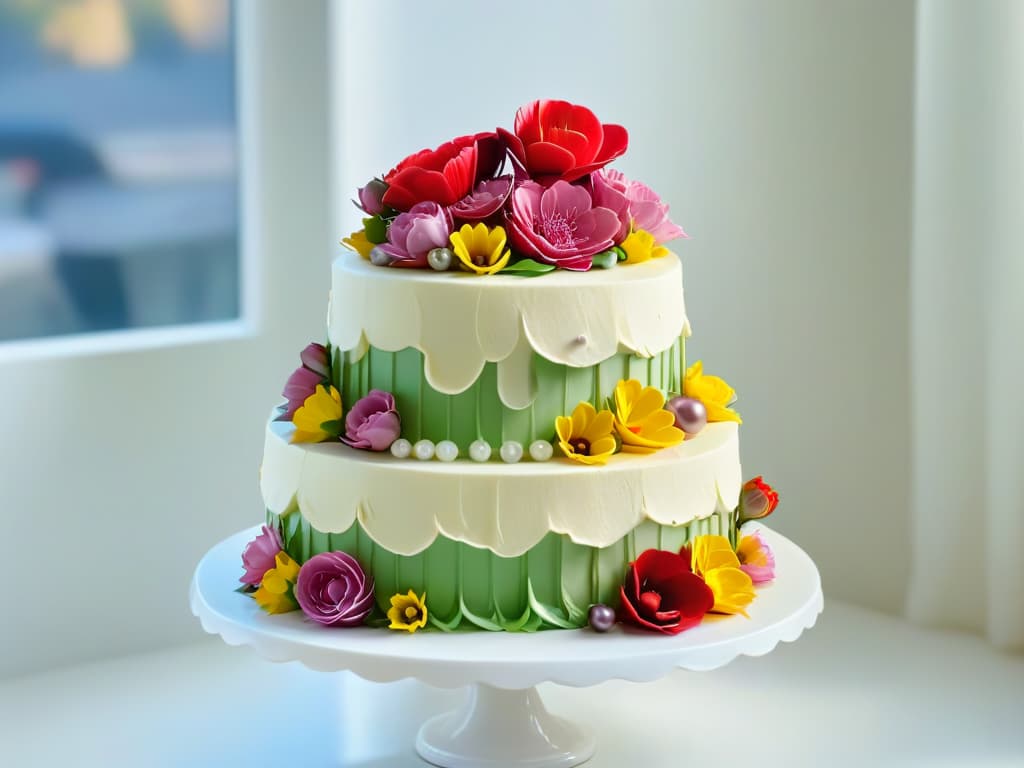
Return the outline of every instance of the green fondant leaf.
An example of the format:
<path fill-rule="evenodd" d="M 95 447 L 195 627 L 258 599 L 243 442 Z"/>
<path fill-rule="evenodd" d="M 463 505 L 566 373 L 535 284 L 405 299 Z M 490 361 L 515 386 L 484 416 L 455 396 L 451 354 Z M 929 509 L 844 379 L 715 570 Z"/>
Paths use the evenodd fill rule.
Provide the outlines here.
<path fill-rule="evenodd" d="M 619 246 L 614 246 L 612 249 L 616 254 L 618 262 L 624 261 L 627 259 L 627 255 L 624 249 Z"/>
<path fill-rule="evenodd" d="M 527 588 L 529 604 L 534 614 L 540 617 L 543 621 L 552 626 L 567 629 L 577 628 L 578 625 L 572 624 L 568 619 L 561 615 L 561 611 L 545 605 L 540 602 L 537 598 L 534 590 L 532 580 L 528 578 L 527 583 Z"/>
<path fill-rule="evenodd" d="M 556 269 L 554 265 L 538 262 L 532 259 L 527 258 L 510 264 L 501 270 L 499 274 L 506 274 L 527 277 L 538 276 L 552 271 Z"/>
<path fill-rule="evenodd" d="M 451 632 L 457 629 L 463 618 L 462 612 L 458 610 L 451 620 L 447 621 L 438 618 L 435 613 L 428 611 L 428 620 L 431 625 L 445 632 Z"/>
<path fill-rule="evenodd" d="M 367 239 L 370 243 L 379 244 L 386 242 L 387 238 L 387 223 L 378 215 L 362 219 Z"/>
<path fill-rule="evenodd" d="M 473 624 L 484 629 L 495 631 L 501 631 L 503 627 L 493 616 L 489 619 L 475 614 L 468 609 L 460 595 L 460 609 L 463 616 Z"/>
<path fill-rule="evenodd" d="M 592 266 L 598 268 L 609 269 L 615 266 L 618 262 L 618 254 L 612 250 L 608 250 L 595 255 L 592 260 Z"/>
<path fill-rule="evenodd" d="M 341 419 L 336 419 L 323 422 L 319 425 L 321 430 L 331 435 L 339 435 L 343 431 L 344 421 Z"/>

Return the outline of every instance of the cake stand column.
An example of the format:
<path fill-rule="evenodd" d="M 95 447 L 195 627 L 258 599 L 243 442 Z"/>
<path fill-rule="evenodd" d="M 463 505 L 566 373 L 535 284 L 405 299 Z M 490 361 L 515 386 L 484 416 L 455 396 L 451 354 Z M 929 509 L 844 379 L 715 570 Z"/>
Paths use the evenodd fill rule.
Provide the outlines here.
<path fill-rule="evenodd" d="M 529 766 L 533 768 L 568 768 L 579 765 L 593 756 L 595 748 L 594 738 L 586 729 L 548 713 L 536 688 L 509 690 L 478 684 L 469 687 L 466 701 L 458 710 L 429 719 L 419 730 L 416 741 L 417 752 L 426 761 L 443 768 L 510 768 L 514 766 Z"/>

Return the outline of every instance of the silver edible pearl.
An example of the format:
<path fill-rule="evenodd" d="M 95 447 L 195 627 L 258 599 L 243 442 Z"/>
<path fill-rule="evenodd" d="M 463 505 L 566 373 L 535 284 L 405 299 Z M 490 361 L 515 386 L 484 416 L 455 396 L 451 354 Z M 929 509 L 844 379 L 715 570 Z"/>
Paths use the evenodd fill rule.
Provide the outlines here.
<path fill-rule="evenodd" d="M 595 604 L 589 609 L 588 616 L 588 620 L 591 627 L 598 632 L 607 632 L 615 623 L 616 618 L 614 610 L 605 604 Z"/>
<path fill-rule="evenodd" d="M 585 345 L 588 340 L 586 336 L 581 334 L 575 338 L 575 342 L 580 345 Z"/>
<path fill-rule="evenodd" d="M 380 248 L 375 246 L 370 252 L 369 259 L 371 263 L 376 266 L 389 266 L 394 261 L 393 257 Z"/>
<path fill-rule="evenodd" d="M 412 450 L 413 455 L 418 459 L 424 461 L 432 459 L 434 455 L 435 449 L 434 443 L 426 438 L 418 441 L 413 445 Z"/>
<path fill-rule="evenodd" d="M 448 440 L 444 440 L 437 443 L 435 450 L 435 454 L 438 459 L 443 462 L 452 462 L 457 458 L 459 451 L 458 446 L 452 441 Z"/>
<path fill-rule="evenodd" d="M 429 251 L 427 255 L 427 260 L 430 267 L 437 271 L 446 271 L 450 269 L 454 259 L 453 252 L 448 248 L 434 248 Z"/>
<path fill-rule="evenodd" d="M 673 413 L 675 418 L 675 426 L 690 435 L 694 435 L 700 432 L 707 424 L 707 409 L 700 400 L 683 396 L 671 398 L 666 405 L 666 409 Z"/>
<path fill-rule="evenodd" d="M 409 457 L 412 450 L 412 446 L 409 440 L 402 438 L 398 438 L 390 445 L 390 451 L 394 457 L 402 459 Z"/>
<path fill-rule="evenodd" d="M 534 461 L 541 462 L 549 461 L 553 454 L 553 447 L 550 442 L 543 440 L 536 440 L 531 443 L 529 447 L 529 454 Z"/>
<path fill-rule="evenodd" d="M 478 462 L 486 462 L 490 459 L 492 452 L 491 446 L 485 441 L 481 439 L 477 439 L 470 444 L 469 449 L 469 455 L 472 460 Z"/>
<path fill-rule="evenodd" d="M 507 463 L 517 463 L 523 458 L 523 445 L 517 441 L 505 441 L 500 448 L 500 455 L 502 460 Z"/>

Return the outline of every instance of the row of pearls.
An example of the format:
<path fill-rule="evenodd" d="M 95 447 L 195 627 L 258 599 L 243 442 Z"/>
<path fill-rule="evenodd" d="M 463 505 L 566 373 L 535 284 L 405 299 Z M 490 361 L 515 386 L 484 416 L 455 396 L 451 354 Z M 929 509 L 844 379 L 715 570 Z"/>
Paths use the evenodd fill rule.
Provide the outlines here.
<path fill-rule="evenodd" d="M 422 461 L 427 461 L 435 458 L 444 462 L 453 462 L 459 455 L 459 448 L 453 441 L 443 440 L 435 444 L 427 439 L 418 440 L 415 444 L 404 438 L 400 438 L 391 443 L 390 452 L 397 458 L 407 458 L 411 456 Z M 524 448 L 521 442 L 511 440 L 502 442 L 498 452 L 501 460 L 507 463 L 517 463 L 524 458 Z M 531 459 L 538 462 L 545 462 L 553 457 L 553 444 L 544 440 L 536 440 L 529 445 L 528 452 Z M 477 462 L 488 462 L 492 455 L 492 446 L 484 440 L 479 439 L 470 444 L 468 452 L 471 459 Z"/>

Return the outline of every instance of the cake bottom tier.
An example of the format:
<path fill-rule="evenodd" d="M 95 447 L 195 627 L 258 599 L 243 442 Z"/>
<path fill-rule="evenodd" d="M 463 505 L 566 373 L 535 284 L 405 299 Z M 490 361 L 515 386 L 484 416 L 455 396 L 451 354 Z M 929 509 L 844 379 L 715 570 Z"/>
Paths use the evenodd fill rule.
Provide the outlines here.
<path fill-rule="evenodd" d="M 619 592 L 628 564 L 646 549 L 678 550 L 696 536 L 707 534 L 725 535 L 734 543 L 735 527 L 733 512 L 719 512 L 677 527 L 646 521 L 610 546 L 598 548 L 577 544 L 565 535 L 550 533 L 521 556 L 503 558 L 492 551 L 438 536 L 430 546 L 414 556 L 396 555 L 374 542 L 357 522 L 343 533 L 324 533 L 313 528 L 297 509 L 281 516 L 268 512 L 268 523 L 281 529 L 286 551 L 301 564 L 318 553 L 341 550 L 355 556 L 375 581 L 376 619 L 384 618 L 392 595 L 412 590 L 426 597 L 429 623 L 440 630 L 479 629 L 494 631 L 527 631 L 580 628 L 586 624 L 589 607 L 598 602 L 618 608 Z"/>

